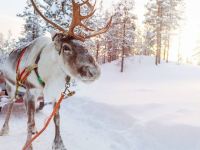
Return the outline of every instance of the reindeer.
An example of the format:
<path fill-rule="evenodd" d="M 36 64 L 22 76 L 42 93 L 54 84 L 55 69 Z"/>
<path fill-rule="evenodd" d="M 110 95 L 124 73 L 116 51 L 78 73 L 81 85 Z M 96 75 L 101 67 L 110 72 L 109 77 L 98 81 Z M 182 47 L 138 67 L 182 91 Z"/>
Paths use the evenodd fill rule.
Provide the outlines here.
<path fill-rule="evenodd" d="M 72 21 L 69 27 L 69 29 L 67 32 L 65 29 L 53 22 L 48 18 L 43 15 L 33 0 L 31 0 L 32 5 L 36 11 L 43 19 L 54 27 L 60 31 L 52 36 L 52 38 L 45 37 L 41 37 L 31 42 L 32 43 L 25 48 L 27 49 L 24 53 L 23 57 L 21 58 L 20 69 L 30 65 L 37 64 L 37 68 L 31 72 L 26 81 L 23 85 L 25 88 L 25 93 L 24 98 L 27 111 L 28 120 L 27 123 L 27 137 L 25 145 L 29 142 L 32 136 L 36 132 L 35 127 L 35 104 L 38 96 L 43 95 L 45 100 L 52 100 L 54 105 L 63 88 L 65 81 L 66 76 L 70 76 L 74 78 L 78 79 L 84 82 L 91 82 L 96 80 L 100 75 L 100 70 L 99 66 L 92 55 L 88 51 L 84 46 L 84 42 L 85 40 L 95 36 L 106 32 L 109 28 L 111 24 L 112 16 L 106 26 L 98 31 L 92 30 L 82 23 L 83 20 L 87 19 L 93 15 L 95 11 L 94 9 L 95 5 L 93 5 L 87 0 L 80 3 L 75 2 L 75 0 L 72 0 Z M 16 78 L 17 75 L 15 71 L 17 61 L 22 53 L 22 50 L 12 52 L 6 61 L 4 65 L 3 73 L 6 81 L 6 88 L 9 96 L 14 98 L 15 94 Z M 66 150 L 62 139 L 60 133 L 60 117 L 58 110 L 54 117 L 55 129 L 55 137 L 53 143 L 52 150 Z M 8 134 L 9 130 L 9 121 L 14 101 L 9 106 L 5 121 L 2 128 L 1 133 L 0 131 L 1 136 Z M 84 35 L 75 33 L 74 31 L 77 26 L 83 27 L 85 29 L 94 32 L 89 35 Z M 85 5 L 89 7 L 91 11 L 88 15 L 84 16 L 80 15 L 81 6 Z M 41 84 L 37 81 L 39 75 L 46 84 Z M 32 145 L 27 149 L 32 150 Z"/>

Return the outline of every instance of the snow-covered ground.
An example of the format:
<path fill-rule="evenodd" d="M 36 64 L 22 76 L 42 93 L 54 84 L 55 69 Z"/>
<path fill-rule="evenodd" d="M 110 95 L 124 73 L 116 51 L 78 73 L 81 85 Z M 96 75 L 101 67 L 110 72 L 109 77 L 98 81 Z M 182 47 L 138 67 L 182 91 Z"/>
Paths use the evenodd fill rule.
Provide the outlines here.
<path fill-rule="evenodd" d="M 120 64 L 116 61 L 102 66 L 102 75 L 99 80 L 92 84 L 86 85 L 79 83 L 76 89 L 77 94 L 68 100 L 63 102 L 61 108 L 61 116 L 62 134 L 64 142 L 68 150 L 200 150 L 200 67 L 185 65 L 177 65 L 173 63 L 165 64 L 154 66 L 154 59 L 150 57 L 131 57 L 126 60 L 125 72 L 120 74 Z M 11 120 L 10 134 L 4 137 L 0 137 L 0 150 L 20 150 L 25 142 L 26 136 L 26 118 L 24 113 L 13 116 Z M 50 150 L 54 136 L 54 127 L 52 122 L 47 131 L 33 143 L 34 150 Z M 37 129 L 41 129 L 51 110 L 51 106 L 46 106 L 43 111 L 36 114 Z M 3 120 L 3 116 L 1 113 L 0 118 L 0 126 L 2 126 Z"/>

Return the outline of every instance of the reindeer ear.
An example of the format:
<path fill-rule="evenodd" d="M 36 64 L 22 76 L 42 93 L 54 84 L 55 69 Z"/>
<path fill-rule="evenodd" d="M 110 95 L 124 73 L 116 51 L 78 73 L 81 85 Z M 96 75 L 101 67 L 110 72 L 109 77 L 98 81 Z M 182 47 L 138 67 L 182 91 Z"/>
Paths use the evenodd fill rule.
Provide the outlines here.
<path fill-rule="evenodd" d="M 52 40 L 55 46 L 55 48 L 59 53 L 60 54 L 63 42 L 62 41 L 63 34 L 61 33 L 55 33 L 53 37 L 52 35 Z"/>

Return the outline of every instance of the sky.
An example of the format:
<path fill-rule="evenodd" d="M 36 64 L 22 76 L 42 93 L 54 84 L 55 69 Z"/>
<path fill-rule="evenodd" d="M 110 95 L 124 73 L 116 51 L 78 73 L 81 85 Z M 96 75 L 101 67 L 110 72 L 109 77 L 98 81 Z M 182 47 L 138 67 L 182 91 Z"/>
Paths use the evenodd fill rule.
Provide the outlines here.
<path fill-rule="evenodd" d="M 2 1 L 0 7 L 0 33 L 3 33 L 5 35 L 7 34 L 9 30 L 11 31 L 13 35 L 17 36 L 20 32 L 22 29 L 23 19 L 20 18 L 16 16 L 16 14 L 22 12 L 25 6 L 26 2 L 26 0 L 14 0 L 12 1 L 12 5 L 10 5 L 11 2 L 9 1 L 1 0 L 0 1 Z M 105 7 L 107 7 L 111 6 L 111 1 L 113 0 L 104 0 Z"/>
<path fill-rule="evenodd" d="M 180 54 L 181 54 L 182 59 L 193 61 L 192 59 L 193 59 L 192 55 L 194 54 L 194 50 L 198 43 L 197 42 L 200 37 L 200 27 L 199 29 L 200 23 L 199 17 L 200 11 L 199 6 L 200 2 L 195 0 L 185 0 L 186 4 L 185 9 L 185 19 L 181 28 L 178 29 L 175 33 L 179 34 L 180 35 L 172 34 L 171 57 L 172 60 L 177 60 L 177 55 Z"/>
<path fill-rule="evenodd" d="M 10 29 L 14 35 L 16 35 L 21 31 L 22 27 L 23 20 L 18 17 L 16 17 L 16 14 L 23 11 L 25 5 L 25 1 L 27 0 L 13 0 L 11 3 L 11 1 L 0 0 L 1 1 L 2 1 L 0 7 L 0 32 L 6 35 Z M 11 4 L 12 3 L 12 6 Z"/>
<path fill-rule="evenodd" d="M 171 57 L 172 59 L 176 59 L 178 54 L 178 52 L 182 53 L 183 57 L 188 57 L 192 55 L 193 53 L 192 49 L 194 49 L 196 45 L 198 38 L 200 34 L 200 28 L 199 30 L 200 23 L 199 16 L 200 12 L 199 5 L 200 2 L 196 0 L 185 0 L 186 2 L 186 17 L 187 19 L 184 24 L 184 27 L 183 27 L 179 29 L 181 30 L 176 32 L 181 32 L 181 36 L 176 36 L 172 37 L 173 42 L 171 46 Z M 24 8 L 26 0 L 14 0 L 12 1 L 12 5 L 10 5 L 10 1 L 0 0 L 1 1 L 2 1 L 0 7 L 0 33 L 7 34 L 9 30 L 11 31 L 14 36 L 18 36 L 22 29 L 23 20 L 21 18 L 17 17 L 16 18 L 16 14 L 22 12 Z M 139 21 L 141 22 L 143 18 L 144 10 L 144 4 L 145 4 L 147 0 L 135 0 L 136 5 L 135 7 L 135 11 L 138 16 Z M 104 6 L 108 8 L 112 5 L 111 0 L 104 0 Z"/>

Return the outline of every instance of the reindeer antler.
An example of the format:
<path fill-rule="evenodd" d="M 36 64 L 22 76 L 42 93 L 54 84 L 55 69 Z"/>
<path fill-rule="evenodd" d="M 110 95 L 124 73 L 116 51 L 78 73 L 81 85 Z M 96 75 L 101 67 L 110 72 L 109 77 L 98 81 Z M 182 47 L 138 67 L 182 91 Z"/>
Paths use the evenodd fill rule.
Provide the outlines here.
<path fill-rule="evenodd" d="M 37 7 L 34 1 L 35 0 L 31 0 L 31 2 L 34 8 L 39 15 L 47 22 L 62 32 L 65 32 L 65 30 L 61 27 L 55 23 L 53 22 L 49 19 L 43 15 Z"/>
<path fill-rule="evenodd" d="M 49 19 L 43 15 L 37 7 L 34 1 L 35 0 L 31 0 L 31 2 L 34 8 L 41 17 L 47 22 L 62 32 L 68 36 L 74 37 L 73 38 L 81 41 L 85 41 L 87 39 L 98 35 L 104 33 L 110 28 L 112 20 L 112 16 L 109 21 L 105 27 L 100 29 L 99 31 L 95 31 L 92 29 L 83 24 L 82 21 L 87 19 L 91 17 L 95 12 L 95 10 L 96 0 L 93 6 L 91 3 L 90 5 L 89 0 L 85 0 L 84 2 L 80 4 L 75 2 L 75 0 L 72 0 L 72 21 L 69 27 L 69 31 L 67 31 L 60 26 L 53 22 Z M 93 33 L 89 35 L 77 35 L 74 33 L 74 29 L 78 26 L 82 27 L 86 30 L 89 31 L 93 31 Z M 82 5 L 87 5 L 90 9 L 90 13 L 85 16 L 82 16 L 81 13 L 81 6 L 84 6 Z"/>

